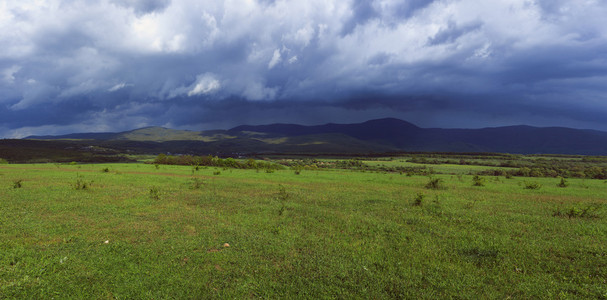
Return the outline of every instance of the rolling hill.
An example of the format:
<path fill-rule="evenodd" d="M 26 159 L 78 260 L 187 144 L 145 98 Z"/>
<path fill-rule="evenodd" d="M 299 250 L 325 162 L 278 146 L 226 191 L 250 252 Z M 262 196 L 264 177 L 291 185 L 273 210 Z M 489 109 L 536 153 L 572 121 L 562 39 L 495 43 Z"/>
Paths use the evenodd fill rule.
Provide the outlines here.
<path fill-rule="evenodd" d="M 556 127 L 513 126 L 477 129 L 457 129 L 423 128 L 402 120 L 391 118 L 385 118 L 354 124 L 331 124 L 308 126 L 292 124 L 244 125 L 227 130 L 193 131 L 168 129 L 160 127 L 148 127 L 120 133 L 80 133 L 57 136 L 30 136 L 25 139 L 80 142 L 122 151 L 132 151 L 146 153 L 158 153 L 165 152 L 191 154 L 270 153 L 309 153 L 362 154 L 407 151 L 466 152 L 496 152 L 530 154 L 544 153 L 594 155 L 607 155 L 607 132 Z"/>

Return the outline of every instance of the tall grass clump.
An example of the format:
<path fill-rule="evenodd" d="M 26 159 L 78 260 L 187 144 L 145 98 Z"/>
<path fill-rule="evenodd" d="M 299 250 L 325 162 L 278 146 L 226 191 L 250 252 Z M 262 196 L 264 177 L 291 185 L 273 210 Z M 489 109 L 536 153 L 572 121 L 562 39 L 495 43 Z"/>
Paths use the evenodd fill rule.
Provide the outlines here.
<path fill-rule="evenodd" d="M 296 165 L 291 168 L 294 170 L 294 174 L 296 175 L 300 175 L 302 170 L 304 169 L 304 167 L 300 165 Z"/>
<path fill-rule="evenodd" d="M 290 195 L 282 184 L 279 184 L 278 188 L 278 192 L 276 198 L 279 202 L 280 206 L 278 210 L 278 214 L 279 216 L 283 215 L 284 212 L 286 208 L 287 201 L 290 197 Z"/>
<path fill-rule="evenodd" d="M 21 188 L 22 186 L 23 179 L 20 179 L 13 181 L 13 188 L 18 189 L 16 188 Z"/>
<path fill-rule="evenodd" d="M 413 206 L 421 206 L 423 203 L 424 198 L 425 200 L 425 194 L 422 192 L 418 192 L 415 197 L 413 202 Z"/>
<path fill-rule="evenodd" d="M 429 181 L 426 183 L 425 188 L 428 189 L 440 190 L 441 189 L 446 189 L 446 188 L 443 183 L 443 180 L 439 178 L 431 177 L 429 177 Z"/>
<path fill-rule="evenodd" d="M 199 189 L 204 185 L 204 181 L 203 180 L 199 178 L 193 177 L 191 180 L 190 189 Z"/>
<path fill-rule="evenodd" d="M 8 164 L 8 161 L 6 159 L 0 158 L 0 164 Z"/>
<path fill-rule="evenodd" d="M 602 209 L 602 205 L 599 203 L 590 203 L 592 204 L 587 204 L 583 206 L 572 206 L 568 208 L 564 209 L 561 207 L 556 208 L 553 212 L 553 216 L 572 218 L 599 218 L 598 212 Z"/>
<path fill-rule="evenodd" d="M 160 198 L 160 192 L 159 188 L 154 186 L 149 189 L 149 195 L 151 199 L 155 200 L 159 200 Z"/>
<path fill-rule="evenodd" d="M 530 182 L 524 182 L 524 189 L 528 189 L 535 190 L 539 189 L 543 186 L 542 185 L 536 182 L 528 181 Z"/>
<path fill-rule="evenodd" d="M 485 178 L 477 175 L 476 174 L 473 178 L 473 186 L 485 186 L 485 182 L 486 182 Z"/>
<path fill-rule="evenodd" d="M 83 190 L 87 189 L 92 185 L 92 181 L 88 181 L 84 180 L 85 179 L 80 176 L 78 176 L 76 180 L 72 185 L 72 187 L 76 190 Z"/>

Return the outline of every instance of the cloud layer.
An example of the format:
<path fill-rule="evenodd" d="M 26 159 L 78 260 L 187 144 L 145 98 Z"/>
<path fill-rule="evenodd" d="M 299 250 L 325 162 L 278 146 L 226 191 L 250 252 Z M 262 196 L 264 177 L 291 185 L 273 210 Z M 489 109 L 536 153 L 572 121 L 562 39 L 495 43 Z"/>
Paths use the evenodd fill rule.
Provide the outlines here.
<path fill-rule="evenodd" d="M 151 125 L 197 129 L 225 127 L 247 123 L 298 122 L 302 123 L 351 122 L 389 116 L 403 118 L 425 127 L 478 127 L 517 124 L 582 127 L 607 130 L 607 24 L 607 2 L 596 0 L 492 0 L 488 1 L 460 0 L 396 0 L 354 1 L 236 0 L 218 1 L 176 0 L 24 1 L 8 0 L 0 5 L 0 136 L 7 137 L 80 131 L 116 131 Z"/>

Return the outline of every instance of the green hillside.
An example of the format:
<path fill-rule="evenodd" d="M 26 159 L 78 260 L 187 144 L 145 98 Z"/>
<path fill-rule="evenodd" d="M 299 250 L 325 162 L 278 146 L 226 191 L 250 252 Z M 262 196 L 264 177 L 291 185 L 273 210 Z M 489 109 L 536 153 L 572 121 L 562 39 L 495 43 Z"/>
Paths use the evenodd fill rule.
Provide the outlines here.
<path fill-rule="evenodd" d="M 120 140 L 142 141 L 146 141 L 161 142 L 182 140 L 199 141 L 205 141 L 204 137 L 200 135 L 200 132 L 181 130 L 169 129 L 161 127 L 148 127 L 146 128 L 139 129 L 118 134 L 115 139 Z"/>
<path fill-rule="evenodd" d="M 425 129 L 401 120 L 388 118 L 368 121 L 356 124 L 329 124 L 313 126 L 307 126 L 291 124 L 278 124 L 254 126 L 240 126 L 227 130 L 192 131 L 169 129 L 161 127 L 149 127 L 121 133 L 92 133 L 72 134 L 61 136 L 32 136 L 27 138 L 42 140 L 67 140 L 109 147 L 116 145 L 132 151 L 147 153 L 165 152 L 195 154 L 215 153 L 358 153 L 405 151 L 458 152 L 491 152 L 533 154 L 543 153 L 558 154 L 607 155 L 607 132 L 554 127 L 541 128 L 528 126 L 516 126 L 475 129 L 443 129 L 437 128 Z M 162 143 L 161 145 L 149 143 Z"/>

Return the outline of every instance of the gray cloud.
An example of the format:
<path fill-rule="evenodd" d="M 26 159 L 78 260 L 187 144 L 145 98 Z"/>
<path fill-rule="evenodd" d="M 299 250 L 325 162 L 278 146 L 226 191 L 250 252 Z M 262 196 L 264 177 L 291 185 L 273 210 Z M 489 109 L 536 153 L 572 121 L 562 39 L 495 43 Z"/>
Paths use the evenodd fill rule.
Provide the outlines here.
<path fill-rule="evenodd" d="M 440 30 L 432 37 L 428 39 L 428 44 L 432 46 L 443 44 L 452 43 L 462 36 L 468 33 L 476 31 L 481 29 L 482 25 L 483 24 L 474 22 L 469 24 L 459 25 L 452 22 L 448 22 L 447 27 Z"/>
<path fill-rule="evenodd" d="M 607 36 L 604 18 L 607 13 L 607 4 L 569 0 L 549 1 L 398 0 L 350 1 L 197 1 L 193 0 L 119 1 L 69 1 L 49 0 L 44 3 L 10 0 L 0 10 L 0 48 L 0 137 L 80 131 L 116 131 L 151 125 L 196 129 L 277 122 L 323 123 L 330 122 L 354 122 L 386 116 L 403 118 L 426 127 L 475 127 L 517 124 L 573 126 L 607 130 L 606 114 Z"/>
<path fill-rule="evenodd" d="M 111 3 L 128 8 L 132 8 L 137 14 L 145 14 L 155 12 L 162 12 L 171 2 L 171 0 L 121 0 L 119 1 L 111 1 Z"/>

